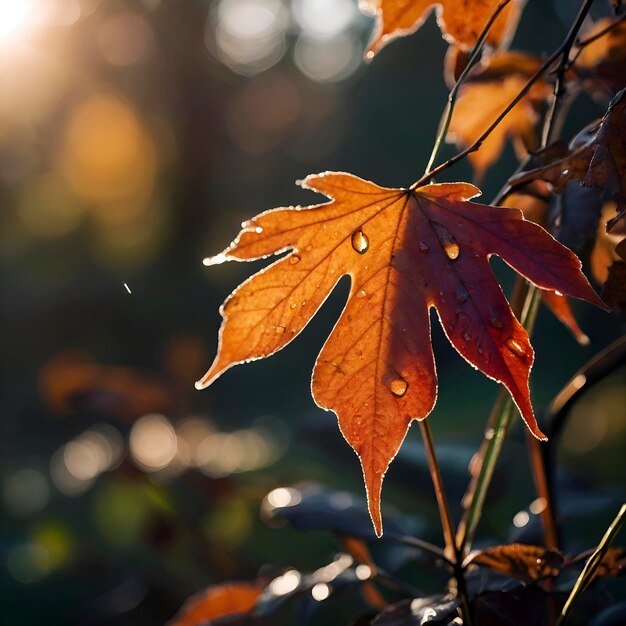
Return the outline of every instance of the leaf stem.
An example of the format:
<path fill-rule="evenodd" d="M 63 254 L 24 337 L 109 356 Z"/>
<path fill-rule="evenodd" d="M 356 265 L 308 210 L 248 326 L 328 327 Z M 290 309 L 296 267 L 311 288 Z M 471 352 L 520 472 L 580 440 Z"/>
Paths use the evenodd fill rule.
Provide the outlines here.
<path fill-rule="evenodd" d="M 463 555 L 469 551 L 483 509 L 486 496 L 506 435 L 516 412 L 516 408 L 509 395 L 503 390 L 496 401 L 477 457 L 480 467 L 473 477 L 464 498 L 467 509 L 457 531 L 457 542 Z M 571 48 L 594 0 L 584 0 L 574 21 L 564 41 L 528 81 L 517 96 L 479 139 L 463 151 L 431 172 L 448 167 L 479 147 L 481 143 L 556 59 L 561 56 L 552 105 L 544 121 L 542 136 L 542 148 L 546 145 L 554 129 L 560 100 L 564 93 L 561 83 Z M 546 467 L 546 459 L 537 441 L 529 435 L 529 448 L 531 465 L 538 494 L 546 500 L 542 518 L 546 547 L 556 547 L 558 537 L 553 502 Z M 534 326 L 539 305 L 539 290 L 533 286 L 527 286 L 522 279 L 517 279 L 511 303 L 514 313 L 520 316 L 520 321 L 530 335 Z M 494 203 L 499 203 L 511 190 L 506 185 L 497 195 Z M 424 183 L 418 180 L 415 187 Z"/>
<path fill-rule="evenodd" d="M 574 604 L 593 580 L 597 569 L 618 532 L 623 524 L 626 517 L 626 504 L 622 504 L 621 508 L 598 545 L 598 546 L 586 563 L 569 596 L 562 609 L 558 620 L 556 626 L 562 626 L 568 617 Z"/>
<path fill-rule="evenodd" d="M 478 454 L 480 466 L 474 478 L 471 482 L 464 500 L 470 502 L 457 531 L 457 544 L 461 553 L 465 555 L 469 552 L 477 526 L 482 514 L 486 497 L 504 441 L 517 410 L 508 392 L 503 390 L 500 394 L 493 409 L 481 448 Z M 525 283 L 520 283 L 515 291 L 511 304 L 514 313 L 526 330 L 531 335 L 538 309 L 539 299 L 539 289 L 533 286 L 529 286 Z"/>
<path fill-rule="evenodd" d="M 550 141 L 552 133 L 555 127 L 555 120 L 562 98 L 565 94 L 566 90 L 564 83 L 564 76 L 566 71 L 569 66 L 569 57 L 571 49 L 575 42 L 581 27 L 594 1 L 595 0 L 586 0 L 581 6 L 577 16 L 561 47 L 561 56 L 560 61 L 556 69 L 556 79 L 554 91 L 554 96 L 544 122 L 542 138 L 542 147 L 545 147 Z"/>
<path fill-rule="evenodd" d="M 528 92 L 531 88 L 553 64 L 559 56 L 568 56 L 577 34 L 594 0 L 585 0 L 580 9 L 576 19 L 566 37 L 559 47 L 555 50 L 527 81 L 518 93 L 513 99 L 481 135 L 470 145 L 449 159 L 422 176 L 419 180 L 412 184 L 410 189 L 415 189 L 424 185 L 441 172 L 457 163 L 471 153 L 479 149 L 484 141 Z M 552 118 L 555 114 L 549 114 Z"/>
<path fill-rule="evenodd" d="M 464 625 L 471 626 L 471 617 L 462 564 L 462 556 L 456 545 L 454 527 L 450 513 L 442 477 L 437 460 L 432 431 L 428 419 L 424 419 L 418 422 L 425 448 L 431 476 L 436 496 L 444 537 L 445 545 L 444 554 L 452 563 L 459 596 L 461 600 L 461 608 Z"/>
<path fill-rule="evenodd" d="M 436 138 L 424 175 L 426 175 L 431 171 L 441 146 L 447 136 L 459 90 L 469 72 L 473 67 L 486 39 L 491 27 L 501 12 L 512 0 L 501 0 L 481 32 L 469 56 L 465 67 L 459 76 L 449 94 L 446 106 L 441 117 Z"/>
<path fill-rule="evenodd" d="M 419 421 L 420 430 L 424 444 L 431 476 L 435 492 L 441 520 L 445 546 L 444 554 L 450 559 L 455 559 L 456 552 L 454 526 L 450 514 L 442 478 L 437 460 L 431 428 L 427 418 Z"/>
<path fill-rule="evenodd" d="M 626 18 L 626 14 L 620 16 L 598 32 L 582 40 L 576 40 L 574 44 L 576 48 L 576 51 L 573 57 L 568 64 L 568 68 L 574 65 L 584 48 L 601 38 L 619 26 Z"/>

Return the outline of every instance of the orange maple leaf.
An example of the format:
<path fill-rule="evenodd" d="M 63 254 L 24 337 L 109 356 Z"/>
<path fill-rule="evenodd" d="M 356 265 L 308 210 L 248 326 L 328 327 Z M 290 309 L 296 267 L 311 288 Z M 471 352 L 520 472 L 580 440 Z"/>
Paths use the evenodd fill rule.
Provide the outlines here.
<path fill-rule="evenodd" d="M 519 93 L 527 81 L 541 65 L 541 59 L 532 55 L 519 52 L 505 52 L 492 55 L 487 62 L 473 67 L 460 89 L 449 128 L 448 141 L 463 147 L 470 145 L 481 136 L 494 120 Z M 534 148 L 538 142 L 536 127 L 539 117 L 537 109 L 553 91 L 550 85 L 542 79 L 536 82 L 527 93 L 481 144 L 480 149 L 468 155 L 479 180 L 490 165 L 499 157 L 507 140 L 511 139 L 520 157 L 525 156 L 528 148 Z"/>
<path fill-rule="evenodd" d="M 168 626 L 197 626 L 227 616 L 234 616 L 249 613 L 253 608 L 266 585 L 266 581 L 244 582 L 236 581 L 212 586 L 194 595 L 187 600 L 178 613 L 168 624 Z"/>
<path fill-rule="evenodd" d="M 366 55 L 371 58 L 390 41 L 416 32 L 429 16 L 433 9 L 437 9 L 437 20 L 443 36 L 448 42 L 468 51 L 473 47 L 487 22 L 498 6 L 501 0 L 473 0 L 470 4 L 465 0 L 363 0 L 360 4 L 362 10 L 376 16 L 377 22 Z M 487 42 L 495 48 L 506 46 L 512 37 L 520 17 L 525 0 L 513 0 L 501 12 L 492 26 L 487 37 Z"/>
<path fill-rule="evenodd" d="M 412 420 L 425 418 L 436 404 L 437 382 L 431 342 L 429 308 L 436 307 L 442 327 L 453 346 L 468 362 L 508 388 L 532 434 L 543 439 L 530 402 L 528 379 L 534 355 L 527 333 L 515 317 L 490 268 L 489 257 L 494 253 L 538 286 L 603 305 L 580 270 L 578 258 L 537 225 L 525 220 L 519 210 L 467 202 L 481 192 L 469 183 L 434 184 L 412 189 L 384 188 L 349 174 L 329 172 L 304 179 L 302 186 L 330 197 L 330 202 L 309 207 L 280 208 L 260 214 L 247 223 L 229 248 L 209 262 L 257 259 L 285 251 L 289 253 L 239 286 L 223 304 L 219 348 L 214 362 L 197 387 L 206 387 L 232 365 L 269 356 L 284 347 L 304 328 L 344 274 L 352 277 L 348 303 L 316 361 L 311 388 L 317 404 L 338 414 L 340 430 L 361 460 L 374 528 L 381 535 L 380 496 L 384 474 L 403 441 Z"/>

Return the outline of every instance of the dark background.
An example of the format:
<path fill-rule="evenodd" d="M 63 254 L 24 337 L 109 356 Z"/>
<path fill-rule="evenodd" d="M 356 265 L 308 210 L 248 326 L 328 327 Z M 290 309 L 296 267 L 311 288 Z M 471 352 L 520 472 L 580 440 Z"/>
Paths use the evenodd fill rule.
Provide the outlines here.
<path fill-rule="evenodd" d="M 388 186 L 408 186 L 424 169 L 447 93 L 441 70 L 446 47 L 432 16 L 416 35 L 393 43 L 367 66 L 360 59 L 373 23 L 349 0 L 206 0 L 15 0 L 0 11 L 0 163 L 2 332 L 2 528 L 0 536 L 3 622 L 14 624 L 159 624 L 168 620 L 188 595 L 215 581 L 254 577 L 263 563 L 314 569 L 324 564 L 339 547 L 330 535 L 270 529 L 259 520 L 259 503 L 276 486 L 312 480 L 363 495 L 358 461 L 339 434 L 333 416 L 314 407 L 309 388 L 312 363 L 347 296 L 346 278 L 298 340 L 271 359 L 232 369 L 208 390 L 196 393 L 192 383 L 206 371 L 215 351 L 220 304 L 234 286 L 263 263 L 203 267 L 202 258 L 220 251 L 235 235 L 241 221 L 269 207 L 316 202 L 315 196 L 296 187 L 294 181 L 316 171 L 345 170 Z M 623 486 L 625 385 L 623 369 L 578 403 L 566 432 L 561 457 L 564 483 L 578 485 L 590 497 L 573 509 L 568 545 L 590 547 L 613 516 L 611 493 Z M 434 319 L 434 343 L 440 380 L 439 401 L 431 417 L 452 499 L 458 501 L 465 485 L 467 465 L 498 387 L 470 368 L 447 344 Z M 593 342 L 583 349 L 547 312 L 541 311 L 534 340 L 537 356 L 531 383 L 538 414 L 583 363 L 620 333 L 620 320 L 575 302 L 575 314 Z M 510 520 L 534 498 L 520 428 L 509 442 L 481 531 L 482 539 L 499 540 L 516 536 Z M 404 471 L 392 466 L 385 484 L 384 504 L 416 517 L 423 538 L 440 543 L 433 498 L 418 436 L 412 429 L 407 439 Z M 529 1 L 513 47 L 546 54 L 562 40 L 579 3 Z M 601 105 L 583 95 L 577 100 L 564 131 L 565 139 L 602 112 Z M 490 199 L 517 164 L 510 145 L 481 186 Z M 446 180 L 472 180 L 467 163 L 446 171 Z M 508 289 L 512 273 L 496 259 L 493 266 Z"/>

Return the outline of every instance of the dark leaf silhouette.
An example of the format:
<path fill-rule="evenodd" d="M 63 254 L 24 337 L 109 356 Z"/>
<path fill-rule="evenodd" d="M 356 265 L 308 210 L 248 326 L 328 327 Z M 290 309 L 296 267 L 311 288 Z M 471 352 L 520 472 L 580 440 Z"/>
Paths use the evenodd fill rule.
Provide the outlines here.
<path fill-rule="evenodd" d="M 429 597 L 406 600 L 391 605 L 379 614 L 372 622 L 372 626 L 420 626 L 424 624 L 441 625 L 450 623 L 457 615 L 457 609 L 460 604 L 459 599 L 450 595 L 435 595 Z"/>
<path fill-rule="evenodd" d="M 622 89 L 626 83 L 626 21 L 623 21 L 605 34 L 592 41 L 584 47 L 574 66 L 576 80 L 582 78 L 587 88 L 605 94 L 612 96 Z M 599 34 L 611 24 L 611 20 L 606 19 L 598 21 L 596 25 L 585 34 L 585 38 L 589 39 Z"/>
<path fill-rule="evenodd" d="M 595 148 L 588 172 L 583 182 L 586 186 L 602 188 L 611 194 L 617 205 L 618 216 L 608 224 L 607 230 L 611 231 L 615 226 L 626 214 L 626 89 L 622 89 L 611 102 L 608 110 L 603 119 L 595 141 Z"/>
<path fill-rule="evenodd" d="M 286 520 L 298 531 L 327 530 L 341 535 L 368 540 L 375 538 L 365 500 L 346 492 L 328 490 L 318 485 L 306 485 L 301 487 L 281 488 L 270 493 L 263 502 L 262 509 L 263 516 L 268 520 Z M 392 517 L 387 520 L 386 539 L 391 540 L 411 533 L 412 529 L 410 523 L 405 523 Z"/>

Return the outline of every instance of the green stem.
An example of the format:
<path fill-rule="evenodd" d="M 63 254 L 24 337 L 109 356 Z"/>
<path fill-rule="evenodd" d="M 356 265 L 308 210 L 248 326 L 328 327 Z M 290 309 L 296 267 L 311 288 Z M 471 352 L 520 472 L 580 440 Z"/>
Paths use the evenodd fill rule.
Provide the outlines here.
<path fill-rule="evenodd" d="M 473 486 L 469 487 L 471 500 L 465 516 L 460 525 L 457 534 L 457 544 L 462 554 L 466 555 L 469 551 L 483 510 L 486 497 L 503 444 L 517 409 L 508 393 L 502 392 L 494 408 L 492 422 L 493 426 L 488 427 L 485 436 L 484 456 Z M 533 286 L 529 286 L 522 305 L 514 303 L 514 309 L 521 308 L 520 321 L 530 336 L 534 327 L 540 298 L 539 290 Z"/>
<path fill-rule="evenodd" d="M 431 171 L 441 146 L 447 135 L 451 121 L 458 94 L 460 88 L 474 64 L 481 50 L 492 25 L 502 11 L 512 0 L 501 0 L 480 34 L 469 56 L 465 67 L 451 90 L 449 94 L 447 103 L 440 121 L 437 135 L 424 175 L 426 175 Z"/>
<path fill-rule="evenodd" d="M 478 456 L 481 465 L 478 472 L 471 482 L 464 499 L 468 507 L 457 532 L 457 544 L 464 555 L 469 551 L 483 508 L 489 486 L 506 436 L 516 412 L 516 407 L 508 394 L 503 391 L 496 402 Z M 542 137 L 542 147 L 547 144 L 555 126 L 559 103 L 564 94 L 562 83 L 571 49 L 594 0 L 584 0 L 574 21 L 564 41 L 529 80 L 518 95 L 488 129 L 469 147 L 431 172 L 430 176 L 453 164 L 471 152 L 479 148 L 481 143 L 556 59 L 560 57 L 553 101 L 544 122 Z M 547 547 L 557 546 L 557 533 L 554 510 L 547 477 L 545 461 L 542 452 L 538 447 L 538 441 L 530 442 L 531 462 L 538 492 L 546 499 L 546 509 L 542 516 Z M 531 286 L 528 290 L 521 310 L 520 321 L 530 336 L 534 327 L 540 300 L 538 288 Z M 512 307 L 515 314 L 523 290 L 522 283 L 518 280 L 512 301 Z M 500 201 L 508 192 L 506 185 L 498 195 Z M 422 179 L 414 185 L 424 184 Z"/>
<path fill-rule="evenodd" d="M 626 504 L 622 504 L 621 508 L 600 542 L 597 548 L 586 563 L 569 596 L 562 609 L 558 620 L 556 626 L 562 626 L 568 617 L 574 604 L 593 580 L 597 569 L 625 520 L 626 516 Z"/>

